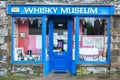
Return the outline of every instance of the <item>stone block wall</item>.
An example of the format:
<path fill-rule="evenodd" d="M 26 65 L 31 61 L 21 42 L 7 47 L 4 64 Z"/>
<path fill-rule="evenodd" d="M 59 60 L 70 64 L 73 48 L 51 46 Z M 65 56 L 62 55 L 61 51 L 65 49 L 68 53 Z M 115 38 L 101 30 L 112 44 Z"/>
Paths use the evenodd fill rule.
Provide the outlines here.
<path fill-rule="evenodd" d="M 9 66 L 11 65 L 10 60 L 9 56 L 10 58 L 10 46 L 11 44 L 10 39 L 11 41 L 10 36 L 11 36 L 10 33 L 11 28 L 9 27 L 12 27 L 7 25 L 9 25 L 8 20 L 8 16 L 6 14 L 6 2 L 5 1 L 1 1 L 0 4 L 0 73 L 1 71 L 0 76 L 8 73 L 6 72 L 9 72 L 10 68 Z"/>
<path fill-rule="evenodd" d="M 112 24 L 110 25 L 112 25 L 111 30 L 111 70 L 114 70 L 112 69 L 120 71 L 120 15 L 116 15 L 112 17 L 111 20 Z"/>

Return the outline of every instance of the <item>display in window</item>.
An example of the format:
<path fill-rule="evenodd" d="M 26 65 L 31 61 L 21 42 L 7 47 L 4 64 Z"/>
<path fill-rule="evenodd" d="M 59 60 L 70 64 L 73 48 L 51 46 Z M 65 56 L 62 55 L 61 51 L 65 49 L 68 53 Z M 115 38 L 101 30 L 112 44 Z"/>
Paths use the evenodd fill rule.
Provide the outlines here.
<path fill-rule="evenodd" d="M 83 36 L 83 46 L 89 47 L 93 47 L 94 46 L 94 42 L 93 37 L 85 36 Z"/>
<path fill-rule="evenodd" d="M 103 37 L 94 37 L 94 47 L 99 49 L 103 49 L 104 40 Z"/>
<path fill-rule="evenodd" d="M 80 28 L 80 31 L 81 35 L 80 33 L 81 39 L 83 41 L 78 41 L 80 42 L 79 53 L 79 60 L 82 61 L 106 61 L 107 53 L 108 52 L 107 49 L 108 48 L 107 45 L 108 37 L 106 33 L 107 33 L 107 19 L 101 18 L 81 18 L 80 21 L 80 25 L 81 23 L 79 30 Z"/>
<path fill-rule="evenodd" d="M 42 54 L 42 38 L 41 31 L 42 33 L 41 29 L 42 28 L 38 26 L 42 26 L 38 24 L 40 23 L 41 25 L 40 20 L 41 22 L 41 18 L 28 18 L 24 19 L 16 18 L 17 24 L 15 23 L 16 26 L 14 26 L 18 28 L 15 28 L 15 32 L 16 31 L 14 35 L 15 36 L 14 39 L 15 42 L 13 43 L 15 44 L 14 47 L 15 51 L 14 52 L 14 60 L 17 61 L 42 61 L 42 56 L 41 58 Z M 23 24 L 21 20 L 24 20 L 24 22 Z"/>

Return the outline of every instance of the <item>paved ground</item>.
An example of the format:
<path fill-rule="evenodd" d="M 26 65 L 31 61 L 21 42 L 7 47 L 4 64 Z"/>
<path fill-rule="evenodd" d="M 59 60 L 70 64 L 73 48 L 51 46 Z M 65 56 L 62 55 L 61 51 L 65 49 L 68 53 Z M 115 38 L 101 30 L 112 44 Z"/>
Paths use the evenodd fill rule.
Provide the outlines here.
<path fill-rule="evenodd" d="M 43 80 L 76 80 L 76 77 L 71 75 L 68 73 L 54 73 L 56 74 L 53 73 L 43 78 Z M 42 76 L 41 79 L 42 80 Z"/>
<path fill-rule="evenodd" d="M 64 73 L 60 74 L 62 73 L 59 73 L 55 74 L 57 73 L 53 74 L 53 73 L 45 77 L 40 77 L 29 79 L 24 79 L 27 80 L 120 80 L 120 75 L 115 76 L 113 75 L 87 75 L 75 76 L 71 75 L 68 73 Z"/>
<path fill-rule="evenodd" d="M 47 76 L 35 78 L 29 79 L 24 79 L 27 80 L 76 80 L 76 76 L 74 76 L 68 73 L 52 73 Z"/>

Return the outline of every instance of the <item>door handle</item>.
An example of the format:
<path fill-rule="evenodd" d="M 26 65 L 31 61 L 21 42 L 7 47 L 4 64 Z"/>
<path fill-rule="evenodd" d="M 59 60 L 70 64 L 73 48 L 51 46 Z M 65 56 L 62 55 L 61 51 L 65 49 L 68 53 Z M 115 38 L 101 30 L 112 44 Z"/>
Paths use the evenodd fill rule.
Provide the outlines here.
<path fill-rule="evenodd" d="M 58 56 L 62 56 L 64 54 L 62 53 L 57 53 Z"/>

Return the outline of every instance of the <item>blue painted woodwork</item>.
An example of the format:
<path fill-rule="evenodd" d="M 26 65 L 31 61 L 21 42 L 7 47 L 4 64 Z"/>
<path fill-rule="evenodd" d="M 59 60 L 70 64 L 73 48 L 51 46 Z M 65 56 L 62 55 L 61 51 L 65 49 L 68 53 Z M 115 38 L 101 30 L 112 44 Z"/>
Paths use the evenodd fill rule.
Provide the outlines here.
<path fill-rule="evenodd" d="M 71 73 L 72 63 L 72 18 L 70 21 L 68 18 L 68 23 L 67 21 L 68 25 L 68 41 L 67 39 L 68 43 L 67 45 L 68 47 L 66 52 L 62 51 L 63 52 L 54 52 L 53 49 L 53 37 L 54 39 L 53 35 L 54 29 L 54 24 L 53 19 L 49 19 L 49 23 L 48 21 L 49 25 L 49 53 L 48 51 L 49 55 L 49 61 L 50 59 L 49 63 L 50 65 L 50 70 L 57 71 L 70 71 Z M 59 55 L 60 54 L 62 55 Z"/>
<path fill-rule="evenodd" d="M 79 28 L 80 24 L 79 19 L 80 21 L 79 17 L 75 17 L 76 22 L 76 26 L 75 30 L 76 28 L 75 33 L 75 60 L 78 61 L 79 51 Z"/>
<path fill-rule="evenodd" d="M 110 39 L 111 41 L 110 36 L 110 16 L 108 19 L 108 23 L 107 27 L 108 25 L 107 29 L 108 39 L 108 44 L 107 42 L 108 48 L 107 53 L 108 51 L 107 56 L 107 61 L 110 65 L 110 50 L 111 52 L 110 47 Z"/>
<path fill-rule="evenodd" d="M 12 22 L 11 27 L 12 25 L 11 34 L 11 42 L 12 40 L 11 47 L 11 53 L 12 59 L 12 63 L 14 63 L 14 17 L 12 17 Z"/>

